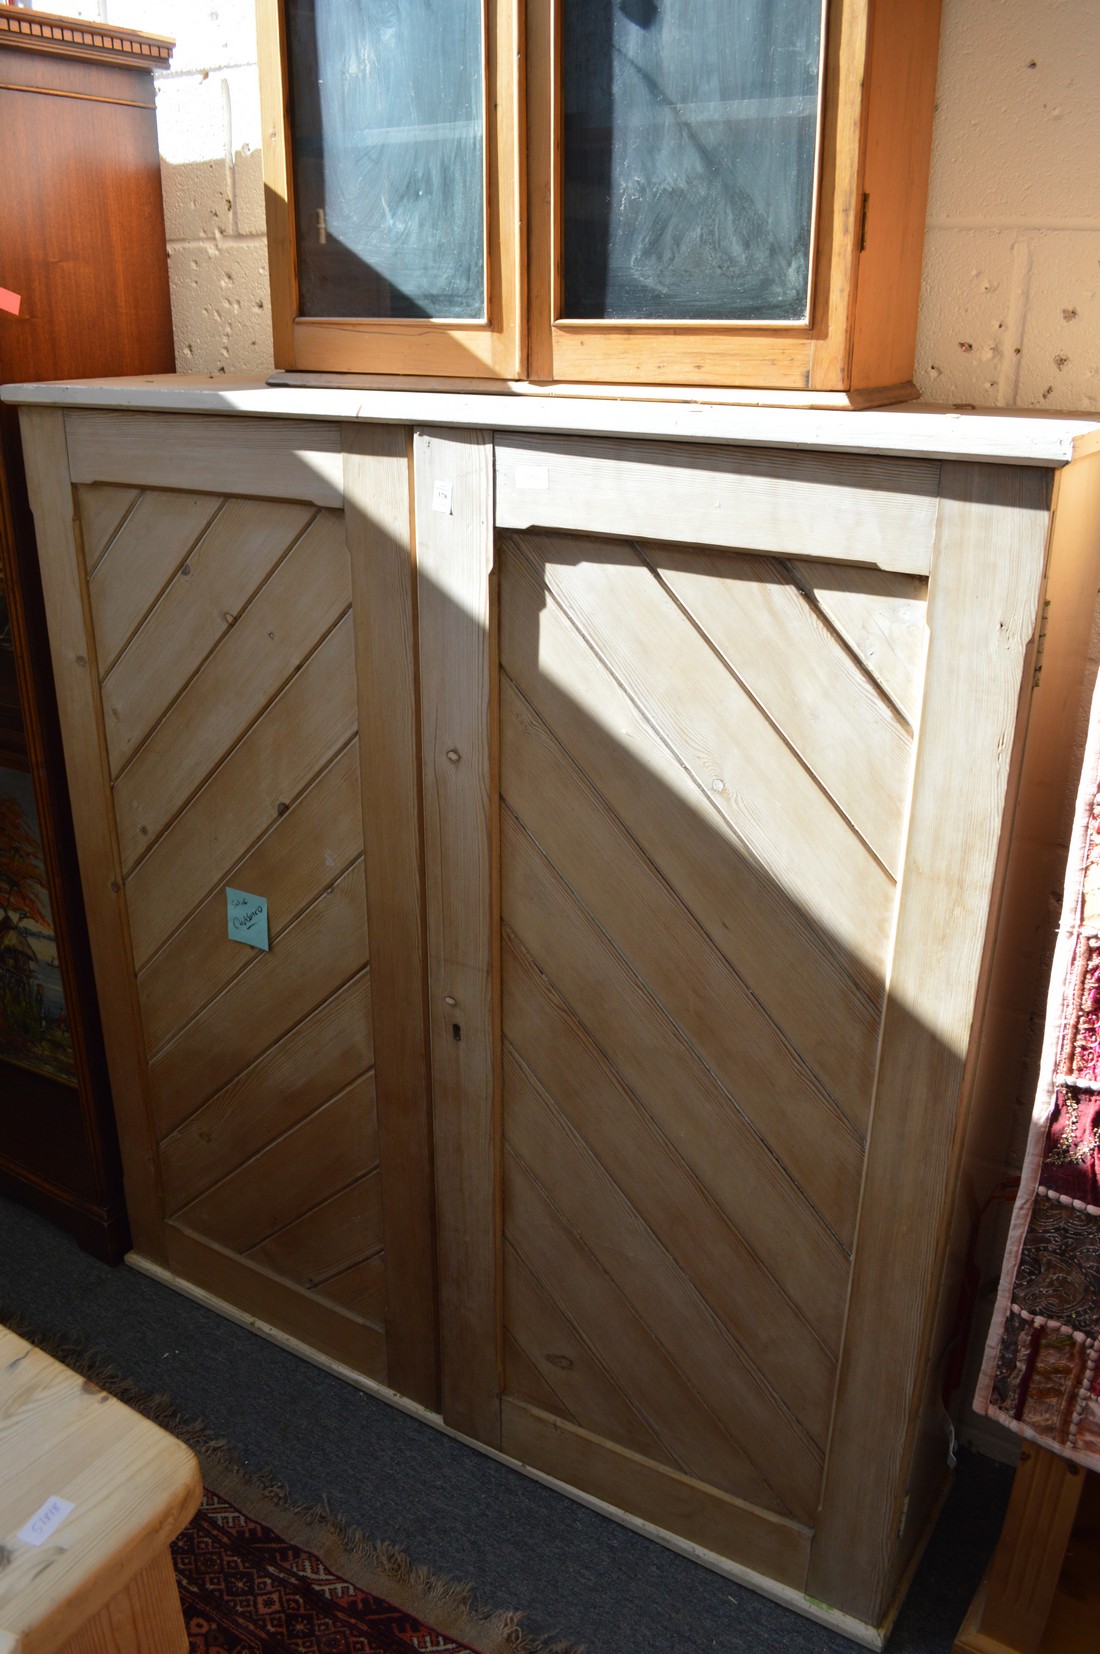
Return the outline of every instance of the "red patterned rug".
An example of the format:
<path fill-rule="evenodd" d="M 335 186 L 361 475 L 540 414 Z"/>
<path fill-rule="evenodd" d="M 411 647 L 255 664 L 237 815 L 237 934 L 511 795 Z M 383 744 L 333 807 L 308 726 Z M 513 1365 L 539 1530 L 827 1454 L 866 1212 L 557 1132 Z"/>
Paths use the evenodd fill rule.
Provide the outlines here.
<path fill-rule="evenodd" d="M 472 1645 L 454 1640 L 413 1614 L 339 1576 L 320 1559 L 207 1489 L 196 1516 L 171 1545 L 191 1654 L 471 1654 Z"/>

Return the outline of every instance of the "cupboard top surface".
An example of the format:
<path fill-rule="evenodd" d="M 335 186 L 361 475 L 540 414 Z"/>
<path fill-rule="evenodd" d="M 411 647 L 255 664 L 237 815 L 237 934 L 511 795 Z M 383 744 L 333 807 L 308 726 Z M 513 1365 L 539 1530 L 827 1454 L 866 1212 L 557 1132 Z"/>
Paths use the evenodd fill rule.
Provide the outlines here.
<path fill-rule="evenodd" d="M 918 456 L 1059 467 L 1100 448 L 1100 421 L 1090 417 L 1003 410 L 969 411 L 914 405 L 870 411 L 734 406 L 711 403 L 622 402 L 586 397 L 278 385 L 221 376 L 153 375 L 137 378 L 5 385 L 0 398 L 11 403 L 122 410 L 243 414 L 298 419 L 454 426 L 563 435 L 599 435 Z"/>

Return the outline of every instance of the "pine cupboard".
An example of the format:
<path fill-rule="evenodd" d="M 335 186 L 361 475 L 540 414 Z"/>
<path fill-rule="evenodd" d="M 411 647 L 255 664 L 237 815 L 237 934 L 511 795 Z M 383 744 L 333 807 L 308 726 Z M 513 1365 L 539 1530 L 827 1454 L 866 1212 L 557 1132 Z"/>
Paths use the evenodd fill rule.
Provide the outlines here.
<path fill-rule="evenodd" d="M 1058 877 L 1074 724 L 1100 567 L 1100 429 L 1083 421 L 921 412 L 838 414 L 380 392 L 223 387 L 171 381 L 18 388 L 66 750 L 137 1254 L 144 1265 L 418 1405 L 438 1421 L 868 1644 L 879 1647 L 946 1480 L 947 1441 L 938 1406 L 961 1228 L 967 1133 L 1012 1096 L 1040 973 L 1046 892 Z M 229 938 L 226 889 L 267 900 L 269 950 Z"/>

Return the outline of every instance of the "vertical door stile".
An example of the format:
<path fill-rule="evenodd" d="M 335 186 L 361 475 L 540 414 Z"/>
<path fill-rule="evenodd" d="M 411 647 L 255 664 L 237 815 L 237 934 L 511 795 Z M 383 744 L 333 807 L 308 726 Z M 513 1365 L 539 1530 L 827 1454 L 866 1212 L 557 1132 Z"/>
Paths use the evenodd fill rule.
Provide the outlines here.
<path fill-rule="evenodd" d="M 73 503 L 65 415 L 54 409 L 28 408 L 21 410 L 28 489 L 34 516 L 79 864 L 124 1171 L 126 1201 L 135 1249 L 153 1262 L 166 1262 L 162 1185 L 149 1107 L 146 1067 L 120 855 L 112 805 L 109 765 L 84 556 Z"/>
<path fill-rule="evenodd" d="M 807 1593 L 866 1623 L 880 1624 L 891 1607 L 900 1563 L 913 1551 L 909 1528 L 928 1520 L 927 1497 L 908 1498 L 921 1399 L 936 1379 L 931 1341 L 943 1257 L 966 1126 L 966 1101 L 975 1054 L 972 1037 L 1004 870 L 1002 820 L 1019 768 L 1022 730 L 1020 697 L 1029 693 L 1042 590 L 1051 483 L 1049 472 L 1027 468 L 945 462 L 928 600 L 929 650 L 913 794 L 853 1262 L 853 1273 L 821 1508 L 807 1582 Z"/>
<path fill-rule="evenodd" d="M 387 1383 L 433 1411 L 440 1405 L 430 1085 L 427 1020 L 415 586 L 410 491 L 411 458 L 407 431 L 401 426 L 345 425 L 343 429 L 345 529 L 351 564 L 360 747 L 360 765 L 385 1260 Z"/>
<path fill-rule="evenodd" d="M 430 1040 L 433 1091 L 443 1416 L 451 1426 L 492 1446 L 500 1441 L 501 1314 L 499 948 L 496 605 L 493 560 L 493 475 L 491 438 L 481 431 L 418 431 L 414 446 L 416 548 L 419 619 Z"/>

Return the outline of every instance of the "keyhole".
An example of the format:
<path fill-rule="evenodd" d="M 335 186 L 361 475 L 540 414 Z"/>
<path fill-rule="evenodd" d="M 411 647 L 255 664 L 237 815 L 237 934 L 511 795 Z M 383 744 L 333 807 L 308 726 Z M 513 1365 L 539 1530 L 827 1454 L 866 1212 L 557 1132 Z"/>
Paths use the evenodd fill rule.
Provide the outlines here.
<path fill-rule="evenodd" d="M 452 1036 L 455 1041 L 461 1041 L 462 1035 L 461 1028 L 458 1023 L 452 1023 Z"/>

